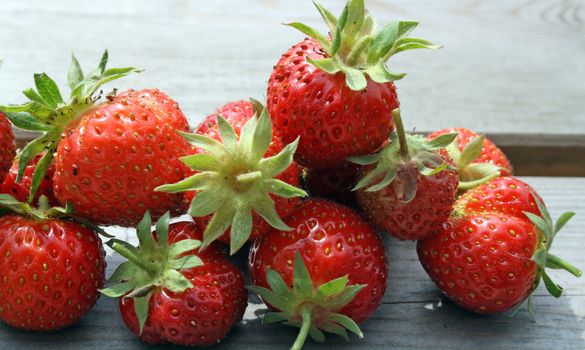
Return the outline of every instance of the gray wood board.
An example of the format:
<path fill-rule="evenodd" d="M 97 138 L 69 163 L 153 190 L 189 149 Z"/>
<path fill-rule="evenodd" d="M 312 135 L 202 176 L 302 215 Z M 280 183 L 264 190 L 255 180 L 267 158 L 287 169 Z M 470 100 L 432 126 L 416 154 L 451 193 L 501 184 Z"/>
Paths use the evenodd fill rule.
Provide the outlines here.
<path fill-rule="evenodd" d="M 20 91 L 32 85 L 32 73 L 46 71 L 64 87 L 70 52 L 75 52 L 84 66 L 94 65 L 104 48 L 110 48 L 112 66 L 134 65 L 146 68 L 146 72 L 114 84 L 120 88 L 158 87 L 178 100 L 193 124 L 227 101 L 251 96 L 262 98 L 272 66 L 286 49 L 302 38 L 301 34 L 279 23 L 300 20 L 324 29 L 310 1 L 266 0 L 163 1 L 115 0 L 92 1 L 88 0 L 31 1 L 1 0 L 0 5 L 0 55 L 6 59 L 0 73 L 0 103 L 17 103 L 23 101 Z M 565 133 L 585 134 L 585 64 L 585 7 L 582 0 L 512 0 L 508 1 L 450 0 L 446 1 L 368 0 L 367 5 L 382 24 L 391 19 L 419 20 L 422 24 L 414 35 L 446 45 L 440 52 L 420 51 L 401 54 L 391 60 L 392 70 L 410 74 L 397 84 L 407 127 L 428 130 L 460 125 L 484 132 Z M 337 15 L 346 0 L 322 0 Z"/>
<path fill-rule="evenodd" d="M 309 340 L 304 348 L 382 349 L 430 348 L 447 349 L 585 349 L 585 279 L 575 279 L 563 272 L 552 271 L 555 279 L 565 287 L 566 295 L 559 299 L 548 296 L 543 286 L 535 293 L 536 323 L 531 322 L 525 311 L 520 311 L 513 318 L 506 315 L 489 317 L 476 315 L 462 310 L 443 297 L 429 279 L 418 262 L 413 242 L 398 242 L 384 234 L 390 263 L 389 285 L 382 304 L 371 319 L 361 325 L 366 339 L 360 340 L 355 337 L 348 343 L 333 335 L 329 336 L 325 344 L 320 346 Z M 54 334 L 32 334 L 0 325 L 0 349 L 37 349 L 42 346 L 45 350 L 88 349 L 138 349 L 149 348 L 134 337 L 124 326 L 119 315 L 116 301 L 101 297 L 97 305 L 79 325 Z M 529 177 L 524 179 L 542 195 L 554 217 L 568 210 L 576 211 L 577 215 L 567 226 L 555 242 L 554 253 L 585 269 L 584 243 L 585 239 L 585 178 L 547 178 Z M 243 322 L 234 327 L 226 339 L 214 348 L 219 349 L 284 349 L 291 345 L 295 335 L 295 330 L 279 325 L 261 326 L 259 316 L 265 309 L 256 297 L 251 297 Z M 112 229 L 118 237 L 136 241 L 132 230 Z M 108 274 L 120 263 L 120 258 L 108 253 Z M 245 252 L 235 257 L 237 263 L 245 270 Z"/>

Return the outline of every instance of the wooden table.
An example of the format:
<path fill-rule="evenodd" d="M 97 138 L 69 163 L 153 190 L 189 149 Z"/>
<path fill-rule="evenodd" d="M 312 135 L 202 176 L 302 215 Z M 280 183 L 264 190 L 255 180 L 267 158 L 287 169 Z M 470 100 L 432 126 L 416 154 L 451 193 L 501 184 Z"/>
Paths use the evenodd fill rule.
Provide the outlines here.
<path fill-rule="evenodd" d="M 445 1 L 369 0 L 366 4 L 379 20 L 396 18 L 421 20 L 417 35 L 445 45 L 443 51 L 406 53 L 392 60 L 393 70 L 411 73 L 397 84 L 407 127 L 426 131 L 459 124 L 487 133 L 507 150 L 521 175 L 585 176 L 585 5 L 582 0 Z M 6 59 L 0 73 L 1 103 L 21 103 L 20 91 L 32 85 L 32 72 L 46 71 L 64 87 L 70 52 L 74 51 L 84 66 L 93 65 L 104 48 L 109 48 L 112 66 L 133 65 L 147 68 L 146 72 L 115 83 L 118 88 L 158 87 L 178 100 L 193 124 L 228 100 L 264 96 L 267 78 L 279 55 L 302 36 L 278 23 L 299 19 L 313 25 L 321 26 L 310 1 L 271 0 L 157 1 L 75 0 L 47 1 L 0 1 L 0 55 Z M 385 238 L 390 260 L 390 282 L 382 306 L 363 326 L 365 340 L 353 339 L 348 343 L 332 335 L 322 347 L 309 340 L 305 348 L 400 349 L 404 348 L 473 349 L 585 349 L 585 279 L 577 280 L 563 273 L 552 273 L 566 287 L 566 295 L 558 300 L 547 295 L 543 287 L 536 292 L 537 323 L 531 323 L 525 311 L 513 316 L 481 317 L 463 311 L 443 298 L 421 268 L 412 243 Z M 115 301 L 101 297 L 96 307 L 79 325 L 55 334 L 29 334 L 0 325 L 0 349 L 148 349 L 128 332 L 120 320 Z M 554 216 L 571 209 L 578 213 L 555 243 L 554 252 L 585 270 L 585 177 L 525 177 L 544 198 Z M 252 296 L 244 319 L 216 349 L 284 349 L 293 342 L 295 331 L 280 325 L 261 326 L 258 316 L 265 308 Z M 345 1 L 322 1 L 337 14 Z M 120 262 L 119 258 L 108 255 L 109 273 Z M 117 229 L 113 231 L 122 238 L 133 232 Z M 235 257 L 244 268 L 245 255 Z"/>

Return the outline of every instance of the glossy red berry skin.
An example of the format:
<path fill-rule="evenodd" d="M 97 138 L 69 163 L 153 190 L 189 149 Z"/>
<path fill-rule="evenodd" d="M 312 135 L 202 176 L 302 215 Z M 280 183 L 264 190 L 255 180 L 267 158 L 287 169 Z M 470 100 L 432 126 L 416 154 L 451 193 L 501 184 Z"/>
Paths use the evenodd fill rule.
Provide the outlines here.
<path fill-rule="evenodd" d="M 181 206 L 182 196 L 153 191 L 160 185 L 177 182 L 185 177 L 185 166 L 177 159 L 189 153 L 190 145 L 176 132 L 190 130 L 187 121 L 174 102 L 157 90 L 127 91 L 102 104 L 96 106 L 80 116 L 78 122 L 66 130 L 57 150 L 53 180 L 55 195 L 62 204 L 70 202 L 78 215 L 85 217 L 98 224 L 109 225 L 134 226 L 148 209 L 155 218 L 170 210 L 176 210 Z"/>
<path fill-rule="evenodd" d="M 221 107 L 213 114 L 207 116 L 203 122 L 195 129 L 195 133 L 206 135 L 216 140 L 221 141 L 217 124 L 217 116 L 220 115 L 232 125 L 237 135 L 240 135 L 241 130 L 247 121 L 254 116 L 252 105 L 249 101 L 235 101 L 227 104 Z M 271 195 L 275 205 L 276 211 L 281 218 L 286 217 L 296 206 L 299 202 L 299 198 L 287 198 Z M 300 185 L 300 168 L 296 162 L 292 162 L 290 166 L 275 178 L 297 187 Z M 249 240 L 252 240 L 265 234 L 271 227 L 265 220 L 255 213 L 253 213 L 253 225 L 251 234 Z M 278 131 L 273 129 L 273 136 L 272 141 L 264 157 L 269 157 L 277 154 L 285 147 Z M 201 231 L 204 231 L 211 219 L 212 215 L 201 217 L 194 217 L 193 219 Z M 185 202 L 185 206 L 189 206 L 195 195 L 194 191 L 184 193 Z M 218 239 L 222 242 L 230 243 L 230 234 L 228 229 L 225 234 Z M 196 148 L 195 153 L 205 152 Z"/>
<path fill-rule="evenodd" d="M 341 73 L 331 75 L 320 70 L 308 62 L 307 58 L 317 59 L 327 57 L 319 44 L 311 39 L 305 39 L 288 50 L 275 65 L 268 83 L 267 98 L 267 107 L 276 129 L 280 130 L 284 143 L 290 143 L 300 135 L 300 142 L 295 158 L 301 165 L 315 169 L 336 168 L 349 156 L 371 154 L 381 147 L 388 138 L 394 127 L 391 111 L 399 106 L 395 86 L 392 82 L 381 84 L 369 80 L 366 89 L 359 91 L 353 91 L 345 84 L 345 76 Z"/>
<path fill-rule="evenodd" d="M 39 221 L 10 214 L 0 218 L 0 277 L 0 320 L 14 327 L 32 331 L 51 331 L 60 329 L 76 323 L 83 318 L 95 304 L 99 296 L 98 289 L 103 287 L 105 280 L 105 254 L 99 237 L 91 230 L 79 224 L 67 221 L 53 220 Z"/>
<path fill-rule="evenodd" d="M 490 163 L 503 168 L 502 172 L 502 176 L 509 176 L 514 172 L 511 164 L 507 157 L 502 150 L 495 145 L 492 141 L 485 137 L 482 150 L 480 155 L 475 162 L 484 163 Z M 465 128 L 447 128 L 432 133 L 427 136 L 428 140 L 444 134 L 453 133 L 457 133 L 460 135 L 457 137 L 458 145 L 461 152 L 473 139 L 480 135 L 470 130 Z"/>
<path fill-rule="evenodd" d="M 528 185 L 517 179 L 509 177 L 500 177 L 469 191 L 456 202 L 456 212 L 439 233 L 419 241 L 417 249 L 421 263 L 435 284 L 451 299 L 457 304 L 466 309 L 480 314 L 496 314 L 512 309 L 526 299 L 533 290 L 536 280 L 537 266 L 531 259 L 535 251 L 538 240 L 534 225 L 522 212 L 526 211 L 541 215 L 533 198 L 534 191 Z"/>
<path fill-rule="evenodd" d="M 0 193 L 9 194 L 21 202 L 27 202 L 30 194 L 30 190 L 35 169 L 38 162 L 42 157 L 44 153 L 43 154 L 37 155 L 26 167 L 20 182 L 17 182 L 18 168 L 18 160 L 14 161 L 7 175 L 2 183 L 0 183 Z M 52 179 L 55 169 L 54 164 L 51 164 L 48 169 L 36 192 L 35 196 L 32 202 L 33 205 L 37 205 L 40 197 L 42 195 L 46 196 L 51 206 L 55 206 L 60 205 L 53 192 L 53 183 Z"/>
<path fill-rule="evenodd" d="M 244 286 L 244 279 L 242 274 L 226 257 L 217 244 L 212 244 L 203 252 L 197 255 L 203 260 L 203 265 L 198 267 L 180 271 L 184 276 L 192 282 L 195 287 L 180 293 L 174 293 L 166 289 L 156 290 L 151 297 L 149 307 L 149 315 L 142 334 L 139 334 L 139 325 L 134 309 L 133 299 L 120 298 L 119 306 L 123 320 L 129 329 L 142 340 L 151 344 L 161 344 L 168 343 L 192 346 L 203 346 L 216 344 L 227 335 L 232 326 L 241 320 L 247 305 L 247 292 Z M 181 222 L 173 224 L 169 227 L 169 243 L 174 243 L 186 239 L 202 239 L 201 231 L 192 223 Z"/>
<path fill-rule="evenodd" d="M 15 138 L 13 130 L 12 125 L 3 113 L 0 112 L 0 183 L 4 178 L 8 172 L 15 156 Z"/>
<path fill-rule="evenodd" d="M 269 267 L 279 273 L 288 285 L 292 287 L 293 267 L 296 252 L 299 251 L 309 271 L 313 285 L 317 286 L 339 277 L 347 275 L 349 279 L 349 285 L 360 284 L 367 285 L 353 300 L 339 311 L 359 323 L 370 317 L 379 305 L 385 292 L 388 275 L 387 261 L 382 241 L 372 228 L 353 210 L 335 203 L 318 199 L 309 199 L 301 204 L 285 221 L 294 230 L 290 231 L 272 230 L 266 235 L 256 240 L 250 250 L 249 263 L 251 278 L 254 285 L 268 288 L 265 271 Z"/>
<path fill-rule="evenodd" d="M 417 173 L 417 189 L 416 196 L 409 202 L 404 202 L 400 195 L 396 193 L 395 188 L 400 182 L 399 176 L 393 181 L 397 182 L 378 191 L 368 192 L 364 189 L 359 190 L 356 196 L 359 204 L 368 220 L 378 228 L 401 240 L 417 240 L 437 232 L 449 217 L 457 194 L 458 176 L 455 170 L 445 170 L 431 176 L 424 176 Z M 418 171 L 413 168 L 413 173 Z"/>

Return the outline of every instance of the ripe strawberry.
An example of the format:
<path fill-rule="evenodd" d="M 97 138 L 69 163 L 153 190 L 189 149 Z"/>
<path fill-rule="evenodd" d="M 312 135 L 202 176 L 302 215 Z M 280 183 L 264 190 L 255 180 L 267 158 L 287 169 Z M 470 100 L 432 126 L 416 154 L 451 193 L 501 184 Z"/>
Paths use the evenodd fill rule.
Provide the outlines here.
<path fill-rule="evenodd" d="M 43 204 L 40 209 L 35 209 L 24 203 L 19 202 L 9 195 L 0 194 L 0 207 L 9 209 L 13 212 L 0 217 L 0 308 L 0 320 L 14 327 L 35 331 L 49 331 L 64 328 L 81 320 L 94 305 L 99 297 L 98 289 L 103 286 L 105 278 L 105 254 L 100 239 L 93 230 L 79 223 L 68 221 L 61 217 L 64 212 L 48 208 L 46 198 L 42 200 Z"/>
<path fill-rule="evenodd" d="M 391 73 L 385 65 L 385 61 L 398 52 L 418 48 L 439 48 L 427 41 L 408 37 L 409 33 L 417 26 L 417 22 L 392 22 L 376 33 L 373 20 L 365 9 L 363 0 L 350 0 L 338 20 L 330 12 L 317 3 L 316 6 L 329 27 L 331 36 L 326 36 L 301 23 L 288 24 L 312 38 L 301 41 L 286 52 L 275 66 L 268 82 L 267 106 L 276 128 L 281 131 L 284 142 L 288 143 L 300 136 L 299 148 L 295 159 L 304 166 L 314 169 L 337 168 L 346 157 L 373 153 L 384 144 L 393 128 L 391 111 L 399 106 L 393 81 L 402 78 L 404 74 Z"/>
<path fill-rule="evenodd" d="M 153 192 L 155 187 L 182 179 L 186 170 L 177 158 L 189 153 L 189 145 L 176 131 L 188 131 L 188 123 L 175 102 L 158 90 L 129 91 L 116 95 L 111 93 L 103 103 L 96 93 L 102 84 L 137 71 L 133 68 L 106 69 L 107 57 L 106 51 L 98 68 L 84 78 L 78 63 L 74 58 L 69 74 L 69 84 L 72 90 L 70 102 L 64 102 L 54 81 L 44 74 L 35 74 L 38 93 L 31 89 L 24 92 L 33 101 L 20 106 L 0 106 L 0 110 L 15 112 L 11 120 L 16 127 L 32 130 L 42 131 L 43 135 L 25 147 L 20 156 L 19 177 L 23 173 L 25 166 L 38 154 L 46 150 L 45 155 L 39 160 L 30 192 L 35 193 L 55 154 L 54 194 L 62 204 L 69 203 L 74 207 L 77 214 L 100 224 L 130 226 L 138 222 L 146 210 L 150 210 L 154 216 L 161 216 L 165 211 L 178 209 L 181 204 L 181 196 Z"/>
<path fill-rule="evenodd" d="M 398 129 L 391 134 L 391 143 L 377 154 L 350 158 L 354 162 L 365 166 L 361 178 L 355 187 L 358 202 L 368 219 L 381 229 L 402 240 L 416 240 L 436 232 L 449 217 L 457 192 L 458 177 L 456 170 L 449 166 L 450 160 L 444 148 L 452 142 L 457 134 L 446 134 L 429 141 L 418 135 L 405 135 L 399 111 L 397 108 L 392 113 Z"/>
<path fill-rule="evenodd" d="M 360 169 L 359 165 L 344 160 L 339 167 L 330 169 L 305 169 L 303 173 L 303 181 L 310 195 L 333 200 L 351 206 L 355 203 L 355 198 L 354 194 L 351 190 L 356 184 Z"/>
<path fill-rule="evenodd" d="M 221 138 L 217 124 L 217 117 L 222 116 L 234 129 L 239 136 L 241 129 L 248 120 L 254 116 L 255 111 L 251 101 L 239 100 L 237 101 L 230 102 L 220 107 L 212 114 L 207 116 L 199 125 L 195 130 L 195 133 L 209 136 L 221 142 Z M 280 136 L 275 134 L 273 137 L 273 142 L 277 142 L 279 141 L 274 139 Z"/>
<path fill-rule="evenodd" d="M 574 213 L 564 213 L 554 224 L 546 208 L 534 190 L 520 180 L 510 177 L 500 177 L 469 191 L 456 202 L 455 211 L 450 219 L 437 234 L 419 241 L 417 248 L 420 261 L 431 278 L 442 291 L 457 304 L 464 308 L 477 313 L 488 314 L 500 313 L 518 306 L 529 297 L 538 286 L 542 278 L 548 291 L 555 297 L 562 295 L 562 288 L 553 283 L 544 267 L 567 270 L 576 276 L 581 276 L 581 271 L 563 260 L 549 253 L 553 239 Z M 532 315 L 532 305 L 528 298 L 529 311 Z"/>
<path fill-rule="evenodd" d="M 197 148 L 194 155 L 182 158 L 183 162 L 194 171 L 194 175 L 178 183 L 159 187 L 157 190 L 168 192 L 186 192 L 185 199 L 191 202 L 189 213 L 204 233 L 203 248 L 217 239 L 230 243 L 232 254 L 242 247 L 246 241 L 263 235 L 272 227 L 288 230 L 281 218 L 287 216 L 295 207 L 298 202 L 298 197 L 306 195 L 304 191 L 297 188 L 299 184 L 299 169 L 292 159 L 297 146 L 297 141 L 284 146 L 278 133 L 273 133 L 271 123 L 265 109 L 258 103 L 255 108 L 259 117 L 251 115 L 252 105 L 241 101 L 226 105 L 217 111 L 230 118 L 226 120 L 222 115 L 216 114 L 207 117 L 197 130 L 205 134 L 184 135 Z"/>
<path fill-rule="evenodd" d="M 219 247 L 212 245 L 203 252 L 199 252 L 201 233 L 193 223 L 175 223 L 169 227 L 167 215 L 162 217 L 157 224 L 156 232 L 150 233 L 150 218 L 148 213 L 136 229 L 141 245 L 137 248 L 118 240 L 113 240 L 108 243 L 112 248 L 130 260 L 116 269 L 110 280 L 118 283 L 101 292 L 111 297 L 120 297 L 119 306 L 123 320 L 132 333 L 136 334 L 145 342 L 155 344 L 169 343 L 194 346 L 212 345 L 224 338 L 232 326 L 241 320 L 247 304 L 247 295 L 242 274 L 233 264 L 229 262 Z"/>
<path fill-rule="evenodd" d="M 9 170 L 15 155 L 15 139 L 11 124 L 8 120 L 3 113 L 0 112 L 0 177 L 0 183 L 7 174 Z"/>
<path fill-rule="evenodd" d="M 465 128 L 449 128 L 434 132 L 426 136 L 430 139 L 449 133 L 458 133 L 457 142 L 454 142 L 447 148 L 451 157 L 455 162 L 459 170 L 460 181 L 459 186 L 459 190 L 466 190 L 482 184 L 498 176 L 507 176 L 511 175 L 513 171 L 510 162 L 506 156 L 492 141 Z"/>
<path fill-rule="evenodd" d="M 369 318 L 379 305 L 385 292 L 388 275 L 387 261 L 382 241 L 368 224 L 353 210 L 332 202 L 316 199 L 309 199 L 301 204 L 285 221 L 294 230 L 289 232 L 274 229 L 254 242 L 249 254 L 249 265 L 252 281 L 257 286 L 249 288 L 259 295 L 276 312 L 265 315 L 264 323 L 287 321 L 290 325 L 299 326 L 301 330 L 293 349 L 300 349 L 307 335 L 318 341 L 324 341 L 323 331 L 339 334 L 347 338 L 346 328 L 361 337 L 361 332 L 357 324 Z"/>
<path fill-rule="evenodd" d="M 35 169 L 39 161 L 45 154 L 39 154 L 27 165 L 20 180 L 18 180 L 19 164 L 18 159 L 15 159 L 7 175 L 2 183 L 0 183 L 0 193 L 8 194 L 22 202 L 27 202 L 29 199 L 31 186 Z M 34 205 L 37 205 L 40 197 L 43 196 L 47 197 L 51 206 L 57 206 L 59 203 L 55 197 L 53 191 L 53 184 L 52 177 L 54 173 L 54 166 L 52 163 L 47 170 L 45 175 L 39 185 L 35 195 L 30 202 Z"/>

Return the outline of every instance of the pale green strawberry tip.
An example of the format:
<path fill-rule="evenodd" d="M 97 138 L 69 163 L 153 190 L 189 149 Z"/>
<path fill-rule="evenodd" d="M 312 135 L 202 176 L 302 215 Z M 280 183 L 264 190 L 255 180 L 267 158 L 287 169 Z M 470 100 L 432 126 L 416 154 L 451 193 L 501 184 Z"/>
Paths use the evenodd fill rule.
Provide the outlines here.
<path fill-rule="evenodd" d="M 415 175 L 401 170 L 410 167 L 415 167 L 418 173 L 424 176 L 432 176 L 444 171 L 456 170 L 437 152 L 441 149 L 445 148 L 453 142 L 457 135 L 456 133 L 441 135 L 429 141 L 422 136 L 405 134 L 399 109 L 395 109 L 392 114 L 397 128 L 390 136 L 390 143 L 379 152 L 373 155 L 360 156 L 347 158 L 351 162 L 361 165 L 375 165 L 372 169 L 363 175 L 352 190 L 355 191 L 363 189 L 367 192 L 380 191 L 393 183 L 397 176 L 408 177 Z M 416 194 L 416 185 L 408 187 L 410 190 L 406 192 L 403 201 L 408 202 L 412 200 Z M 403 180 L 416 183 L 416 179 L 402 179 Z"/>
<path fill-rule="evenodd" d="M 303 190 L 275 178 L 291 165 L 298 143 L 298 139 L 285 147 L 276 155 L 264 158 L 272 140 L 272 125 L 266 109 L 257 103 L 256 110 L 260 112 L 260 116 L 251 118 L 243 127 L 239 138 L 230 124 L 220 115 L 217 119 L 221 142 L 204 135 L 183 134 L 188 141 L 206 153 L 180 158 L 184 164 L 198 173 L 177 183 L 160 186 L 155 190 L 173 193 L 196 190 L 197 194 L 192 201 L 188 213 L 195 217 L 213 215 L 204 233 L 203 250 L 230 228 L 230 251 L 232 255 L 242 247 L 249 238 L 253 229 L 252 218 L 254 211 L 272 227 L 282 230 L 290 230 L 277 213 L 271 195 L 287 198 L 304 197 L 308 194 Z"/>
<path fill-rule="evenodd" d="M 290 325 L 301 328 L 297 337 L 291 349 L 301 349 L 308 335 L 316 341 L 323 342 L 325 338 L 323 331 L 337 334 L 348 340 L 347 330 L 363 339 L 363 334 L 359 327 L 350 317 L 337 313 L 341 308 L 352 301 L 366 285 L 348 285 L 349 281 L 348 276 L 337 278 L 318 286 L 314 285 L 301 254 L 297 251 L 295 255 L 293 275 L 293 287 L 289 288 L 280 275 L 272 269 L 266 270 L 266 279 L 270 289 L 257 286 L 249 286 L 248 289 L 261 297 L 267 303 L 280 311 L 266 313 L 263 318 L 263 324 L 285 322 Z"/>
<path fill-rule="evenodd" d="M 108 281 L 109 286 L 99 291 L 104 295 L 114 298 L 133 298 L 135 310 L 138 318 L 141 333 L 144 327 L 148 314 L 149 300 L 151 296 L 151 291 L 156 287 L 165 288 L 173 292 L 178 293 L 193 287 L 192 283 L 181 274 L 180 270 L 193 268 L 204 265 L 202 261 L 196 254 L 185 254 L 201 247 L 201 241 L 192 239 L 186 239 L 170 244 L 168 242 L 168 235 L 170 214 L 168 212 L 157 221 L 155 227 L 157 238 L 156 240 L 151 231 L 151 215 L 147 212 L 137 227 L 136 232 L 139 242 L 138 248 L 118 239 L 111 239 L 106 244 L 128 260 L 117 267 Z"/>
<path fill-rule="evenodd" d="M 97 99 L 94 95 L 99 88 L 108 82 L 121 78 L 130 74 L 142 72 L 142 70 L 132 67 L 106 69 L 108 58 L 108 51 L 106 50 L 100 60 L 98 67 L 85 76 L 76 58 L 72 55 L 72 61 L 68 73 L 68 84 L 71 89 L 70 102 L 65 102 L 57 85 L 54 80 L 44 73 L 34 74 L 34 81 L 36 89 L 30 88 L 22 92 L 30 101 L 21 105 L 0 105 L 0 111 L 5 112 L 12 124 L 17 128 L 30 131 L 41 132 L 41 136 L 27 144 L 19 154 L 19 165 L 17 181 L 21 180 L 26 167 L 34 157 L 44 151 L 47 151 L 35 168 L 31 185 L 29 201 L 33 199 L 39 186 L 54 158 L 55 153 L 63 132 L 69 124 L 75 120 L 85 111 L 92 107 Z"/>
<path fill-rule="evenodd" d="M 561 269 L 566 271 L 578 278 L 582 276 L 582 271 L 578 268 L 565 260 L 550 253 L 548 253 L 557 234 L 574 215 L 576 213 L 570 212 L 565 212 L 554 223 L 548 210 L 544 204 L 537 196 L 533 194 L 534 199 L 541 214 L 540 216 L 530 212 L 522 212 L 535 226 L 537 233 L 537 247 L 531 259 L 537 266 L 537 275 L 532 292 L 528 297 L 525 302 L 517 306 L 513 312 L 513 314 L 523 305 L 527 305 L 528 313 L 533 321 L 535 318 L 535 311 L 532 299 L 532 294 L 543 281 L 549 294 L 557 298 L 561 297 L 563 293 L 563 287 L 554 282 L 546 270 L 548 268 L 557 270 Z"/>
<path fill-rule="evenodd" d="M 374 21 L 365 8 L 364 0 L 350 0 L 339 17 L 337 18 L 321 5 L 314 3 L 329 29 L 330 35 L 325 35 L 302 23 L 296 22 L 286 24 L 313 38 L 318 42 L 329 57 L 313 60 L 307 60 L 321 70 L 330 74 L 341 72 L 345 75 L 347 86 L 356 92 L 365 89 L 367 85 L 367 77 L 378 83 L 385 83 L 403 78 L 406 74 L 390 72 L 385 63 L 391 56 L 403 51 L 415 49 L 439 49 L 442 45 L 436 45 L 422 39 L 407 37 L 419 22 L 407 21 L 393 21 L 377 32 Z"/>

